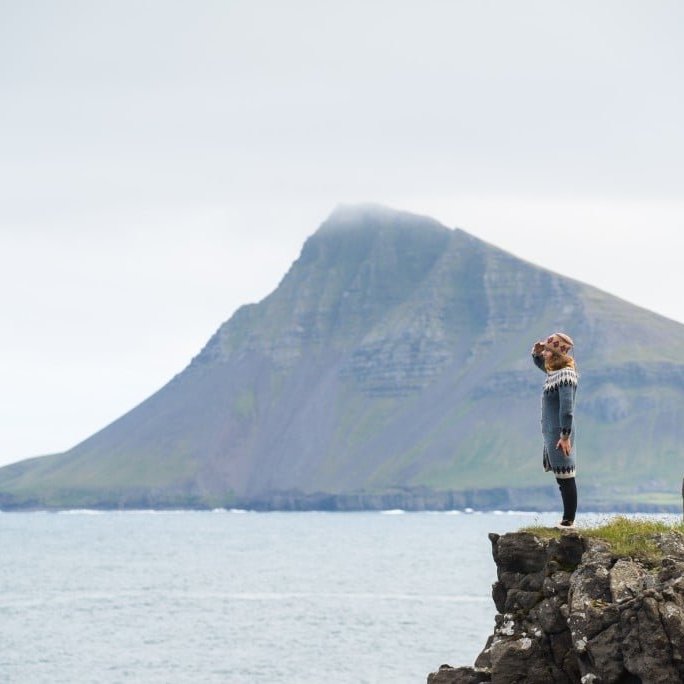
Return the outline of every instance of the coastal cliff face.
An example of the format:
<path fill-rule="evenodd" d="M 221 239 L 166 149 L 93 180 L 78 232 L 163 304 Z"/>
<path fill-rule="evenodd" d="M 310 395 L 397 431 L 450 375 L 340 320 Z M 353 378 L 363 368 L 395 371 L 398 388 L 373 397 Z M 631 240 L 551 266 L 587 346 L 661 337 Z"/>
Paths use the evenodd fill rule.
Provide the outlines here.
<path fill-rule="evenodd" d="M 446 665 L 428 676 L 428 684 L 546 684 L 550 683 L 613 684 L 621 683 L 670 684 L 684 681 L 684 540 L 678 533 L 664 533 L 653 540 L 663 554 L 663 560 L 648 562 L 614 556 L 606 542 L 565 531 L 559 539 L 542 539 L 530 533 L 521 532 L 502 535 L 490 534 L 498 578 L 492 592 L 497 611 L 494 631 L 472 667 L 453 667 Z"/>

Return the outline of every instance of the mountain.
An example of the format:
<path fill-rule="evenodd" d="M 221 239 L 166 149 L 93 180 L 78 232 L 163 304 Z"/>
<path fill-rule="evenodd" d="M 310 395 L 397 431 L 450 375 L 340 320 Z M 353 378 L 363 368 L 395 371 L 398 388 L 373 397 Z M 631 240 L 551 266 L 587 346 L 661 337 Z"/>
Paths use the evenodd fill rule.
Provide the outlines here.
<path fill-rule="evenodd" d="M 521 260 L 458 229 L 448 229 L 431 219 L 375 206 L 340 206 L 309 239 L 276 290 L 259 303 L 244 306 L 222 325 L 192 362 L 163 388 L 122 417 L 65 453 L 31 459 L 0 469 L 0 506 L 6 509 L 28 507 L 170 507 L 345 508 L 485 506 L 527 508 L 557 506 L 554 478 L 542 472 L 538 406 L 543 375 L 531 364 L 529 351 L 533 341 L 559 329 L 573 335 L 581 377 L 577 410 L 580 504 L 597 508 L 621 506 L 638 508 L 678 505 L 684 453 L 684 326 L 585 285 Z"/>

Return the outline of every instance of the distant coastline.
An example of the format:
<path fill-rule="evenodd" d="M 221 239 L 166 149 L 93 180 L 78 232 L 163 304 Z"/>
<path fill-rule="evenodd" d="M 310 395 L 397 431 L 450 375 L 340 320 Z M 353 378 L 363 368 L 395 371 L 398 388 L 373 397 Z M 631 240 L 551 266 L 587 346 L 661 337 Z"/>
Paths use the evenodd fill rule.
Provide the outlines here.
<path fill-rule="evenodd" d="M 214 496 L 180 495 L 170 497 L 145 491 L 105 492 L 98 495 L 92 492 L 55 493 L 45 498 L 20 498 L 0 493 L 0 511 L 53 511 L 75 509 L 104 510 L 195 510 L 232 509 L 252 511 L 309 511 L 338 512 L 399 510 L 408 512 L 433 511 L 490 512 L 494 511 L 539 512 L 550 512 L 558 509 L 554 487 L 545 487 L 448 490 L 442 491 L 421 487 L 411 488 L 407 487 L 378 492 L 328 493 L 324 492 L 306 493 L 295 491 L 279 491 L 251 497 L 231 497 L 221 500 Z M 583 485 L 583 507 L 585 511 L 601 513 L 681 513 L 682 506 L 679 493 L 612 491 L 608 497 L 600 487 Z"/>

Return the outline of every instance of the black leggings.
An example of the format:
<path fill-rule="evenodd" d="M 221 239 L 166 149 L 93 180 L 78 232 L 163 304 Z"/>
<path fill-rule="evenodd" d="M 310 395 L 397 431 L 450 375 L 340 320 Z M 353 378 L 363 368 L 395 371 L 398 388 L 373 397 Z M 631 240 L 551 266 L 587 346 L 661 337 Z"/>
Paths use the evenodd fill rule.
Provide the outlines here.
<path fill-rule="evenodd" d="M 574 521 L 577 507 L 577 491 L 575 477 L 570 478 L 556 478 L 560 490 L 564 508 L 563 515 L 563 520 Z"/>

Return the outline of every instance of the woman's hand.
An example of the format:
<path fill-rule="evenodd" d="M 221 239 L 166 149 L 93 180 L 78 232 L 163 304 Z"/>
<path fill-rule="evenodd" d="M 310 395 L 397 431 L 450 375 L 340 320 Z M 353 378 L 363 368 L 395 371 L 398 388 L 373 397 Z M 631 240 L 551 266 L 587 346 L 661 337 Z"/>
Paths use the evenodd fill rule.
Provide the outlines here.
<path fill-rule="evenodd" d="M 543 342 L 539 341 L 534 343 L 534 345 L 532 349 L 532 353 L 536 355 L 537 355 L 541 354 L 544 350 L 545 346 Z"/>
<path fill-rule="evenodd" d="M 563 453 L 565 457 L 569 457 L 572 447 L 571 441 L 569 436 L 565 438 L 561 437 L 558 441 L 556 445 L 556 449 L 560 449 Z"/>

